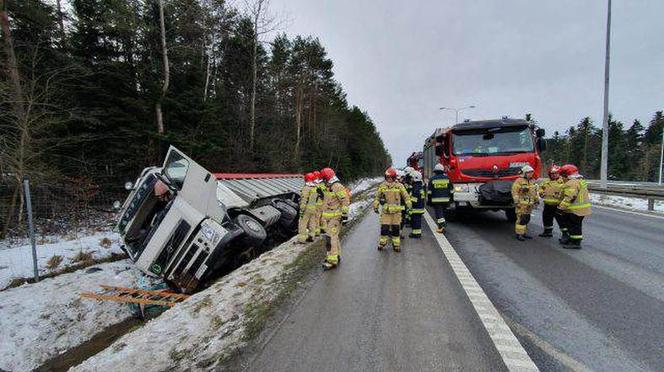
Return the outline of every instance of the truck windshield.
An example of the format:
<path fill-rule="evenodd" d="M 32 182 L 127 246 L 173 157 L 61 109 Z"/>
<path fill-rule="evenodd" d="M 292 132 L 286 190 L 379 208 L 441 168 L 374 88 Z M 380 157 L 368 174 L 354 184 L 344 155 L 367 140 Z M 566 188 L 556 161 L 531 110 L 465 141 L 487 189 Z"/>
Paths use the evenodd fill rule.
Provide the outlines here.
<path fill-rule="evenodd" d="M 531 130 L 527 127 L 513 127 L 509 128 L 493 128 L 477 130 L 455 131 L 453 138 L 453 155 L 473 155 L 477 156 L 506 155 L 517 153 L 533 152 L 534 148 Z"/>
<path fill-rule="evenodd" d="M 168 178 L 172 186 L 176 187 L 179 191 L 182 188 L 187 171 L 189 167 L 189 163 L 187 159 L 182 156 L 181 154 L 176 151 L 171 151 L 167 160 L 165 163 L 166 165 L 163 171 L 164 175 Z"/>

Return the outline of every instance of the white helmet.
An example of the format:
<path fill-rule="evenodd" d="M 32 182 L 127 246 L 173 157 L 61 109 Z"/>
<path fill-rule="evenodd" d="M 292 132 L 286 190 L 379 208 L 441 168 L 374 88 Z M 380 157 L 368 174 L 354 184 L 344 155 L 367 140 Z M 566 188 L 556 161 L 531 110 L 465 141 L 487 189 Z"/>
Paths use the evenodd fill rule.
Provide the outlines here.
<path fill-rule="evenodd" d="M 443 164 L 439 163 L 437 163 L 434 167 L 434 171 L 444 172 L 445 170 L 445 168 Z"/>
<path fill-rule="evenodd" d="M 397 169 L 397 177 L 401 178 L 405 176 L 403 175 L 407 174 L 403 171 L 405 170 Z"/>
<path fill-rule="evenodd" d="M 522 174 L 524 174 L 528 172 L 534 172 L 534 169 L 529 165 L 524 165 L 521 170 Z"/>
<path fill-rule="evenodd" d="M 409 166 L 408 166 L 403 169 L 403 170 L 406 176 L 407 175 L 412 175 L 412 173 L 414 170 L 414 168 Z"/>
<path fill-rule="evenodd" d="M 411 176 L 414 182 L 421 182 L 422 180 L 422 175 L 421 173 L 417 171 L 413 171 L 411 174 Z"/>

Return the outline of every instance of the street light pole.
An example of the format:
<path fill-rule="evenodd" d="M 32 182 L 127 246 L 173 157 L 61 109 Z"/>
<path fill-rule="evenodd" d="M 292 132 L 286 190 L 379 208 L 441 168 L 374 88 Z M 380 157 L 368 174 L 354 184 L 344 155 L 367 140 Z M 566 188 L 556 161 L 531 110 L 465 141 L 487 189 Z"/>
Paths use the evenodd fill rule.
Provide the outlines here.
<path fill-rule="evenodd" d="M 600 182 L 601 188 L 606 189 L 607 187 L 608 159 L 608 155 L 609 119 L 608 115 L 609 93 L 609 84 L 610 52 L 610 38 L 611 16 L 611 0 L 608 0 L 607 24 L 606 37 L 605 73 L 604 100 L 603 123 L 601 155 L 601 169 Z"/>
<path fill-rule="evenodd" d="M 459 121 L 459 112 L 466 109 L 471 109 L 475 108 L 474 104 L 469 106 L 459 108 L 445 107 L 441 107 L 438 109 L 443 110 L 450 110 L 455 111 L 455 123 L 456 125 Z"/>
<path fill-rule="evenodd" d="M 664 159 L 664 126 L 662 129 L 662 138 L 660 154 L 660 161 L 659 178 L 659 182 L 658 180 L 659 185 L 662 185 L 662 175 Z"/>

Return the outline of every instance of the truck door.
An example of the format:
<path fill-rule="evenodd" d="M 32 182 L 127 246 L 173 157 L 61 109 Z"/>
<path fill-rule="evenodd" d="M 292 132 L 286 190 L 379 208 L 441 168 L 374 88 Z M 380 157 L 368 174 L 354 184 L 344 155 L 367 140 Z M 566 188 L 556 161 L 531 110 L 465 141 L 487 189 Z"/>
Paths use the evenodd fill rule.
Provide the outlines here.
<path fill-rule="evenodd" d="M 225 213 L 216 196 L 217 192 L 217 181 L 213 174 L 198 164 L 182 152 L 173 146 L 170 146 L 162 170 L 163 175 L 169 180 L 171 184 L 177 191 L 177 196 L 183 198 L 189 205 L 203 214 L 220 222 L 222 220 Z"/>

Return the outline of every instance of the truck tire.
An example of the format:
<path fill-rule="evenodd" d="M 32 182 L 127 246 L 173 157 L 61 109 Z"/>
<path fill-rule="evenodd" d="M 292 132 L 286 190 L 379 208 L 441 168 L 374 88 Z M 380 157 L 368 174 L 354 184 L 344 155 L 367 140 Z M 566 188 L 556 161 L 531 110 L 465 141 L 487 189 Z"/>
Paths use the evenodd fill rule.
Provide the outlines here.
<path fill-rule="evenodd" d="M 243 241 L 247 246 L 254 247 L 260 246 L 264 242 L 267 237 L 267 233 L 265 229 L 260 222 L 249 216 L 244 214 L 240 214 L 235 217 L 234 221 L 243 231 Z"/>
<path fill-rule="evenodd" d="M 292 206 L 284 200 L 276 199 L 273 203 L 274 207 L 282 214 L 279 220 L 279 224 L 284 228 L 290 229 L 294 228 L 298 214 L 297 209 Z"/>
<path fill-rule="evenodd" d="M 516 212 L 514 208 L 504 209 L 506 217 L 509 222 L 515 222 L 516 220 Z"/>

